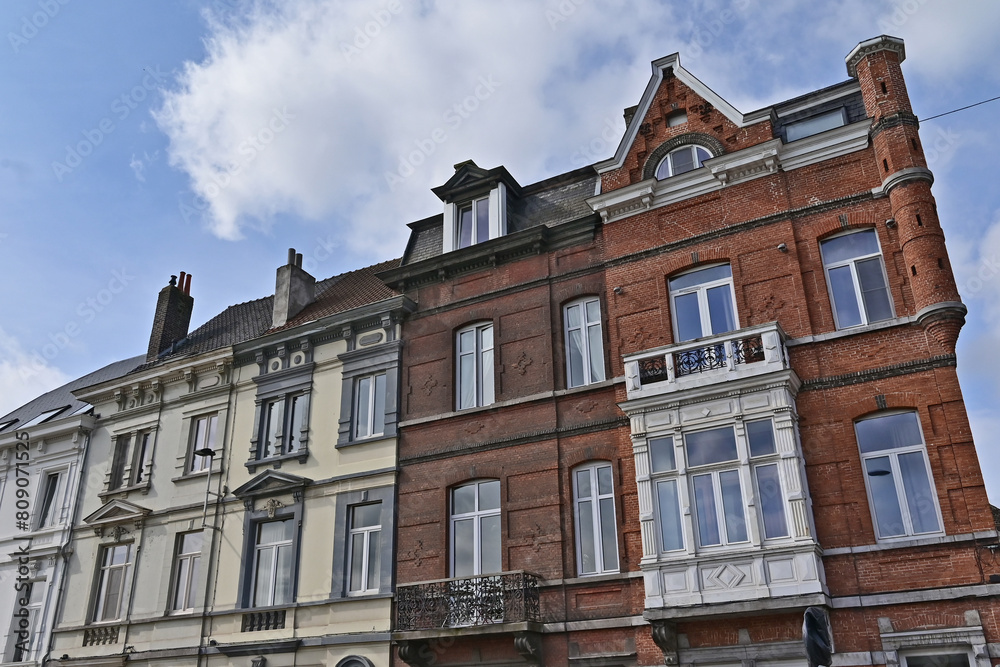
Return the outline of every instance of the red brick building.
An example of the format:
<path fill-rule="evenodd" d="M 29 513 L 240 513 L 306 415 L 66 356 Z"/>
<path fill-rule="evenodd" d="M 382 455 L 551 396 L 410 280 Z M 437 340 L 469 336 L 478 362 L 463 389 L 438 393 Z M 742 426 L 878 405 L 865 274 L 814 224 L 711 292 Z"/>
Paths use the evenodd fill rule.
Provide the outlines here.
<path fill-rule="evenodd" d="M 626 110 L 627 130 L 614 158 L 523 188 L 503 167 L 487 170 L 465 162 L 436 193 L 444 203 L 443 215 L 416 222 L 402 264 L 381 277 L 420 305 L 403 326 L 396 640 L 399 660 L 408 664 L 805 665 L 801 616 L 808 606 L 827 610 L 838 665 L 986 666 L 998 655 L 996 534 L 955 371 L 955 343 L 966 313 L 956 288 L 902 71 L 903 41 L 883 36 L 859 44 L 847 57 L 848 81 L 743 115 L 681 67 L 678 55 L 658 60 L 638 106 Z"/>

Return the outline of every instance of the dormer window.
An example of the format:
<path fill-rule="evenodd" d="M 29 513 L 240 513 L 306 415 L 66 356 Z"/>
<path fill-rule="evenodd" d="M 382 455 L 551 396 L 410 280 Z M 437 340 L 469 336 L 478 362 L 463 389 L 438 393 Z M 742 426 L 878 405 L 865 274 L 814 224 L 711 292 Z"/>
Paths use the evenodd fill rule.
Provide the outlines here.
<path fill-rule="evenodd" d="M 707 149 L 698 145 L 685 145 L 671 152 L 660 162 L 655 173 L 657 180 L 661 180 L 688 172 L 701 167 L 704 161 L 714 157 Z"/>
<path fill-rule="evenodd" d="M 490 236 L 489 205 L 489 197 L 482 197 L 458 208 L 458 222 L 456 248 L 464 248 L 488 240 Z"/>
<path fill-rule="evenodd" d="M 822 113 L 789 123 L 785 127 L 786 139 L 790 142 L 817 134 L 832 129 L 844 126 L 847 122 L 846 111 L 843 107 L 834 110 Z"/>

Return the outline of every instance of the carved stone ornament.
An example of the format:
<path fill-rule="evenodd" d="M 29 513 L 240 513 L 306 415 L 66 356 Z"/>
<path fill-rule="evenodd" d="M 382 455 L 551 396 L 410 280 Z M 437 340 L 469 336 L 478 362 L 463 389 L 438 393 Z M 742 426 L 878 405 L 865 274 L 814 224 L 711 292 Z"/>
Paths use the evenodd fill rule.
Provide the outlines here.
<path fill-rule="evenodd" d="M 652 623 L 652 639 L 657 646 L 663 652 L 665 665 L 672 667 L 679 664 L 676 625 L 670 622 L 655 619 Z"/>
<path fill-rule="evenodd" d="M 251 661 L 251 667 L 266 667 L 267 662 L 266 658 L 262 656 L 255 657 Z"/>
<path fill-rule="evenodd" d="M 540 634 L 536 632 L 519 632 L 515 634 L 514 641 L 515 647 L 518 652 L 527 663 L 533 665 L 542 665 L 542 647 Z"/>
<path fill-rule="evenodd" d="M 269 498 L 264 504 L 264 508 L 267 513 L 269 519 L 273 519 L 275 517 L 277 510 L 285 506 L 281 502 L 273 498 Z"/>
<path fill-rule="evenodd" d="M 418 640 L 416 641 L 405 641 L 400 643 L 397 650 L 398 657 L 404 662 L 413 667 L 429 667 L 435 654 L 430 648 L 426 640 Z"/>

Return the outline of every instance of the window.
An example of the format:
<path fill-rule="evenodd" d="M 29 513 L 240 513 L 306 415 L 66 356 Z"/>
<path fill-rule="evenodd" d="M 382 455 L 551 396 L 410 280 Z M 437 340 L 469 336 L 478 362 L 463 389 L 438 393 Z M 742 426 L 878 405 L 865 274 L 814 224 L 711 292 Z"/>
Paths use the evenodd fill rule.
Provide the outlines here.
<path fill-rule="evenodd" d="M 203 538 L 202 531 L 185 533 L 178 535 L 173 578 L 172 611 L 186 611 L 194 608 Z"/>
<path fill-rule="evenodd" d="M 103 546 L 100 553 L 100 566 L 97 585 L 95 610 L 93 618 L 94 622 L 112 621 L 117 620 L 121 617 L 122 605 L 128 572 L 131 544 Z"/>
<path fill-rule="evenodd" d="M 941 521 L 919 420 L 916 412 L 902 412 L 873 417 L 856 422 L 856 432 L 878 538 L 892 538 L 941 532 Z"/>
<path fill-rule="evenodd" d="M 45 475 L 41 486 L 41 490 L 39 510 L 36 527 L 38 529 L 50 527 L 56 525 L 60 517 L 60 510 L 58 496 L 59 485 L 61 475 L 57 472 L 52 472 Z"/>
<path fill-rule="evenodd" d="M 711 158 L 711 153 L 700 145 L 687 145 L 670 152 L 657 167 L 655 177 L 660 180 L 685 173 L 701 167 L 703 162 Z M 686 123 L 686 113 L 681 121 Z"/>
<path fill-rule="evenodd" d="M 112 471 L 109 487 L 110 491 L 142 484 L 148 484 L 152 466 L 152 432 L 147 430 L 118 435 L 115 441 L 115 448 L 112 460 Z"/>
<path fill-rule="evenodd" d="M 568 387 L 576 387 L 602 381 L 605 377 L 600 301 L 596 298 L 589 298 L 567 305 L 564 310 L 564 316 L 566 339 Z"/>
<path fill-rule="evenodd" d="M 596 463 L 574 470 L 574 504 L 577 539 L 577 558 L 579 575 L 619 572 L 617 536 L 618 535 L 613 490 L 613 470 L 611 465 L 606 463 Z"/>
<path fill-rule="evenodd" d="M 733 292 L 732 270 L 729 264 L 721 264 L 692 271 L 670 279 L 669 285 L 675 332 L 678 342 L 692 340 L 706 336 L 734 331 L 738 327 Z"/>
<path fill-rule="evenodd" d="M 490 405 L 495 401 L 494 386 L 493 327 L 492 323 L 471 326 L 460 331 L 457 338 L 458 358 L 457 371 L 458 409 L 462 409 Z"/>
<path fill-rule="evenodd" d="M 257 607 L 287 604 L 293 601 L 293 540 L 295 523 L 294 518 L 276 521 L 262 522 L 256 524 L 256 532 L 252 594 L 252 606 Z"/>
<path fill-rule="evenodd" d="M 46 411 L 24 423 L 19 425 L 19 429 L 23 429 L 32 426 L 48 421 L 67 409 L 70 406 L 65 406 L 55 409 Z"/>
<path fill-rule="evenodd" d="M 37 638 L 35 630 L 41 610 L 45 589 L 45 579 L 27 582 L 20 582 L 14 585 L 14 613 L 20 613 L 23 608 L 27 613 L 26 625 L 23 625 L 25 619 L 16 615 L 12 616 L 7 648 L 3 658 L 3 662 L 27 662 L 31 660 L 32 649 L 41 648 L 35 644 Z"/>
<path fill-rule="evenodd" d="M 215 451 L 218 414 L 213 414 L 195 418 L 192 422 L 190 472 L 198 472 L 208 469 L 211 465 L 212 457 L 195 454 L 195 452 L 208 448 Z"/>
<path fill-rule="evenodd" d="M 782 488 L 772 419 L 745 421 L 745 441 L 749 456 L 749 468 L 740 462 L 742 445 L 733 425 L 688 433 L 683 436 L 683 447 L 679 452 L 673 436 L 652 438 L 648 441 L 650 464 L 659 519 L 661 550 L 666 552 L 684 549 L 682 521 L 682 491 L 688 492 L 693 512 L 695 534 L 698 547 L 708 547 L 750 542 L 751 536 L 748 527 L 749 513 L 744 486 L 749 471 L 756 496 L 756 512 L 764 540 L 790 537 L 786 505 Z M 678 456 L 687 457 L 687 477 L 678 474 Z"/>
<path fill-rule="evenodd" d="M 500 517 L 500 482 L 496 480 L 469 483 L 453 489 L 451 500 L 452 577 L 458 577 L 496 573 L 502 571 Z"/>
<path fill-rule="evenodd" d="M 380 561 L 381 503 L 353 506 L 350 513 L 349 560 L 348 566 L 349 578 L 349 591 L 356 593 L 378 592 L 380 580 Z"/>
<path fill-rule="evenodd" d="M 304 394 L 294 394 L 265 402 L 261 411 L 262 419 L 258 450 L 259 458 L 268 458 L 285 454 L 293 454 L 299 451 L 306 427 L 304 403 L 306 399 Z"/>
<path fill-rule="evenodd" d="M 386 373 L 381 373 L 374 375 L 359 378 L 356 382 L 356 396 L 355 413 L 356 417 L 355 438 L 361 438 L 383 435 L 385 423 L 386 387 Z"/>
<path fill-rule="evenodd" d="M 846 117 L 844 107 L 835 110 L 826 112 L 797 121 L 792 122 L 785 126 L 786 140 L 790 142 L 842 126 L 846 124 Z"/>
<path fill-rule="evenodd" d="M 456 248 L 463 248 L 489 240 L 489 197 L 484 197 L 475 200 L 464 206 L 459 207 L 458 212 L 457 239 Z"/>
<path fill-rule="evenodd" d="M 970 667 L 969 654 L 952 652 L 938 654 L 905 656 L 905 667 Z"/>
<path fill-rule="evenodd" d="M 889 319 L 894 316 L 878 239 L 875 230 L 869 229 L 828 239 L 820 243 L 837 328 L 841 329 Z"/>

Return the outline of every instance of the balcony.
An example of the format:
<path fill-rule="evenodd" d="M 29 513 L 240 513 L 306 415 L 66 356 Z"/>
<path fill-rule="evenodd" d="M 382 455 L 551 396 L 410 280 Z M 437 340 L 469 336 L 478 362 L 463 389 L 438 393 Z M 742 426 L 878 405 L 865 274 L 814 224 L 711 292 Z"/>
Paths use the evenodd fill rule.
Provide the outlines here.
<path fill-rule="evenodd" d="M 776 322 L 644 351 L 624 357 L 626 381 L 629 400 L 690 389 L 790 369 L 784 344 L 785 334 Z"/>
<path fill-rule="evenodd" d="M 396 587 L 396 630 L 402 632 L 454 628 L 470 628 L 510 623 L 539 622 L 539 597 L 537 576 L 525 572 L 518 571 L 491 575 L 457 578 Z"/>

